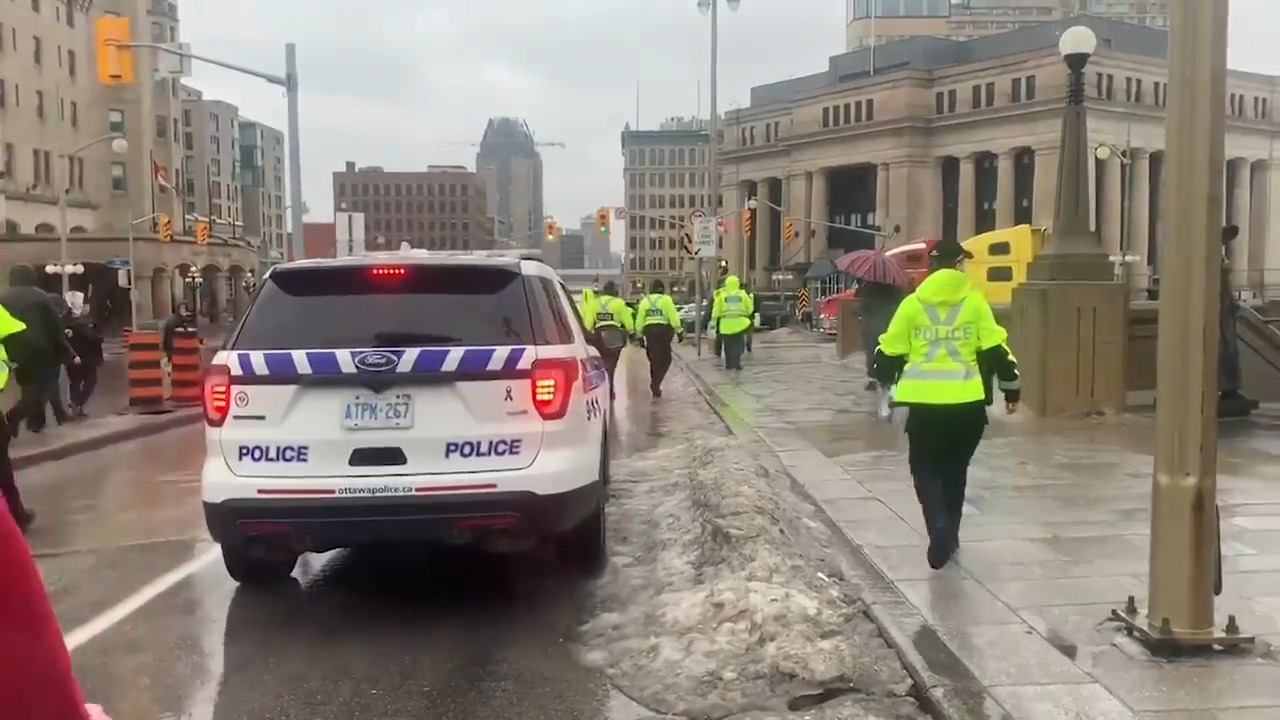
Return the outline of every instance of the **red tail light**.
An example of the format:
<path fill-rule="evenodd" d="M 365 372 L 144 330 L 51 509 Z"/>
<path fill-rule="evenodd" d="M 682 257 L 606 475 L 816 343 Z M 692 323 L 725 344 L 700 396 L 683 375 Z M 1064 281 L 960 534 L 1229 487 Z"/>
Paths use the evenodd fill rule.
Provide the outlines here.
<path fill-rule="evenodd" d="M 209 427 L 221 427 L 225 422 L 228 416 L 231 404 L 231 376 L 229 367 L 222 365 L 213 365 L 205 373 L 203 385 L 203 408 L 206 422 Z"/>
<path fill-rule="evenodd" d="M 533 363 L 531 387 L 534 407 L 544 420 L 557 420 L 565 417 L 569 409 L 573 386 L 579 378 L 580 370 L 579 360 L 571 358 L 538 359 Z"/>
<path fill-rule="evenodd" d="M 371 270 L 371 274 L 376 277 L 401 277 L 407 274 L 407 270 L 403 267 L 376 267 Z"/>

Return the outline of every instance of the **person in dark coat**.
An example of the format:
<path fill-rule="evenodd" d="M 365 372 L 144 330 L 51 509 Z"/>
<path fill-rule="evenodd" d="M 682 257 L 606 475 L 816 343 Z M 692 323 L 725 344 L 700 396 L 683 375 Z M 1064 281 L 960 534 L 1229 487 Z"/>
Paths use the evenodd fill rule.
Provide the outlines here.
<path fill-rule="evenodd" d="M 880 388 L 874 377 L 873 371 L 876 349 L 881 334 L 885 332 L 904 295 L 901 288 L 887 284 L 871 282 L 862 282 L 854 295 L 860 300 L 860 322 L 861 338 L 864 348 L 867 378 L 865 389 L 871 392 Z"/>
<path fill-rule="evenodd" d="M 167 361 L 171 365 L 174 351 L 174 347 L 177 330 L 182 329 L 195 329 L 197 325 L 197 318 L 185 303 L 180 305 L 177 311 L 167 318 L 161 325 L 160 329 L 162 350 Z"/>
<path fill-rule="evenodd" d="M 20 426 L 24 421 L 31 432 L 40 432 L 45 428 L 45 406 L 53 400 L 58 387 L 64 362 L 75 362 L 75 356 L 67 340 L 62 319 L 57 313 L 48 293 L 37 286 L 38 277 L 34 269 L 25 265 L 15 265 L 9 272 L 10 287 L 0 294 L 0 303 L 16 318 L 26 324 L 27 330 L 5 339 L 6 350 L 15 367 L 14 374 L 20 389 L 20 400 L 7 414 L 10 435 L 17 438 Z M 65 408 L 54 405 L 55 421 L 60 425 L 68 420 Z"/>
<path fill-rule="evenodd" d="M 85 408 L 96 387 L 99 369 L 104 361 L 103 338 L 87 307 L 76 293 L 68 293 L 68 310 L 65 333 L 72 349 L 81 361 L 67 365 L 68 387 L 71 414 L 79 419 L 87 416 Z"/>

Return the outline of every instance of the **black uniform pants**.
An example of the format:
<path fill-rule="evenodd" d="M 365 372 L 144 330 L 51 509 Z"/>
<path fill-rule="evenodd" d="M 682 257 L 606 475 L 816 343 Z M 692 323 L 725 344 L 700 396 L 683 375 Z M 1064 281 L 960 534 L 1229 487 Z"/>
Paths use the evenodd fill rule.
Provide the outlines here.
<path fill-rule="evenodd" d="M 983 424 L 963 422 L 949 426 L 931 423 L 922 427 L 907 427 L 909 446 L 909 464 L 917 497 L 921 506 L 931 546 L 952 549 L 957 547 L 967 484 L 967 471 L 985 429 Z"/>
<path fill-rule="evenodd" d="M 650 374 L 650 387 L 655 390 L 660 387 L 671 366 L 673 357 L 672 345 L 674 337 L 674 329 L 670 325 L 660 324 L 646 326 L 643 330 L 646 354 L 649 362 Z"/>
<path fill-rule="evenodd" d="M 8 422 L 4 414 L 0 414 L 0 442 L 0 495 L 3 495 L 8 510 L 12 515 L 15 521 L 21 525 L 25 522 L 26 511 L 16 484 L 15 475 L 10 454 L 11 435 L 9 431 Z"/>

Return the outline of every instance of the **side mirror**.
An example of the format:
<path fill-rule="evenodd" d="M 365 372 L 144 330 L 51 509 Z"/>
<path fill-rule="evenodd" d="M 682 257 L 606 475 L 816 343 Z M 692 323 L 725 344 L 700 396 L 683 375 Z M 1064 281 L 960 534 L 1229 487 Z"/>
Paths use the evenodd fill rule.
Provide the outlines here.
<path fill-rule="evenodd" d="M 1221 235 L 1221 240 L 1223 244 L 1226 244 L 1233 241 L 1238 237 L 1240 229 L 1238 225 L 1230 224 L 1223 227 Z"/>
<path fill-rule="evenodd" d="M 889 237 L 893 237 L 898 235 L 901 231 L 901 225 L 896 223 L 893 227 Z"/>

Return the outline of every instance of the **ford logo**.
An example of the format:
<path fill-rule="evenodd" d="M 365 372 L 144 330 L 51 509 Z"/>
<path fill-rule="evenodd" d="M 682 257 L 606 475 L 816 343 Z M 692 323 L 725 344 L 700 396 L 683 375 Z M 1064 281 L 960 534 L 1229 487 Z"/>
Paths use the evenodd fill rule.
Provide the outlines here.
<path fill-rule="evenodd" d="M 361 370 L 373 372 L 382 372 L 396 367 L 399 363 L 400 358 L 395 354 L 384 351 L 366 351 L 355 355 L 353 359 L 354 365 Z"/>

